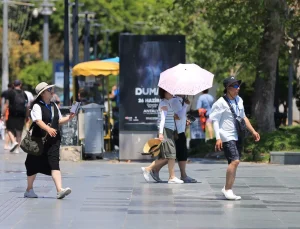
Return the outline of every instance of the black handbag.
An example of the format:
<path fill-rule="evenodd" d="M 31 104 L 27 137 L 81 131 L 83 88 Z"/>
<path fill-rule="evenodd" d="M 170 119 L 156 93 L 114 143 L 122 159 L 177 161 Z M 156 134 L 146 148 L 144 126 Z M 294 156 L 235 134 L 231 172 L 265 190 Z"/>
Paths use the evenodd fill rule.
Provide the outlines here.
<path fill-rule="evenodd" d="M 234 110 L 231 104 L 228 100 L 226 96 L 223 96 L 224 99 L 227 103 L 234 117 L 235 121 L 235 125 L 237 130 L 238 136 L 240 138 L 245 138 L 248 134 L 248 129 L 247 129 L 245 121 L 242 117 L 238 116 L 237 115 Z M 236 104 L 238 103 L 235 100 Z"/>
<path fill-rule="evenodd" d="M 20 144 L 20 148 L 26 153 L 36 156 L 39 156 L 43 154 L 44 150 L 44 144 L 45 144 L 48 133 L 43 137 L 40 137 L 32 136 L 32 129 L 34 125 L 34 123 L 32 123 L 29 130 L 28 130 L 26 135 L 22 140 Z M 52 121 L 53 123 L 54 115 L 54 108 L 53 106 L 51 107 L 52 113 Z M 51 124 L 48 124 L 51 126 L 52 122 Z"/>

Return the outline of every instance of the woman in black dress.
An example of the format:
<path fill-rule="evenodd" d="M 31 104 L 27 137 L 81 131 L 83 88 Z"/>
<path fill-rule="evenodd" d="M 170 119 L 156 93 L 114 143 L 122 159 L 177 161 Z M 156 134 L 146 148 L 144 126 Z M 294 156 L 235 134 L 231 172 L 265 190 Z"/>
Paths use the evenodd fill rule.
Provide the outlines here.
<path fill-rule="evenodd" d="M 56 85 L 49 85 L 44 82 L 37 84 L 35 90 L 38 96 L 33 103 L 31 113 L 31 118 L 34 123 L 33 126 L 32 135 L 40 137 L 47 135 L 47 139 L 44 146 L 44 153 L 40 156 L 36 156 L 28 154 L 25 163 L 27 174 L 27 181 L 28 185 L 23 197 L 30 198 L 35 198 L 39 197 L 33 192 L 33 183 L 38 172 L 47 175 L 52 176 L 54 182 L 57 190 L 57 198 L 61 199 L 70 194 L 72 189 L 68 188 L 62 188 L 62 182 L 59 164 L 59 150 L 61 141 L 61 137 L 59 129 L 59 125 L 66 123 L 72 119 L 76 115 L 72 113 L 66 117 L 62 117 L 60 111 L 55 103 L 51 102 L 51 99 L 53 95 L 53 87 Z"/>

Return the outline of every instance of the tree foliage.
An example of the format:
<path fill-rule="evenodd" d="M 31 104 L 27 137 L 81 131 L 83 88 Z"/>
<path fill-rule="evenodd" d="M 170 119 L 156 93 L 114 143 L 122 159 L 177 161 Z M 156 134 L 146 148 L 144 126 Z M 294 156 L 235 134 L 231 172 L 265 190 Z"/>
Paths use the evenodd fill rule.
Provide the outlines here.
<path fill-rule="evenodd" d="M 25 67 L 37 62 L 41 57 L 40 47 L 40 43 L 38 42 L 32 43 L 28 40 L 25 40 L 19 41 L 19 35 L 13 32 L 9 32 L 9 80 L 11 81 L 17 78 L 18 78 L 20 71 L 25 68 Z M 0 37 L 2 37 L 2 29 L 0 29 Z M 1 38 L 0 49 L 2 49 L 2 40 Z M 2 57 L 2 52 L 1 54 L 1 59 Z"/>
<path fill-rule="evenodd" d="M 23 84 L 27 85 L 31 91 L 33 90 L 38 83 L 43 82 L 51 83 L 53 78 L 52 73 L 52 62 L 47 62 L 41 61 L 27 66 L 20 72 L 19 77 L 19 78 L 23 83 Z"/>
<path fill-rule="evenodd" d="M 180 5 L 188 15 L 194 14 L 200 11 L 204 19 L 215 34 L 213 41 L 214 50 L 219 54 L 221 59 L 225 59 L 227 63 L 217 67 L 223 69 L 220 71 L 234 73 L 239 69 L 237 76 L 247 82 L 247 91 L 252 91 L 254 96 L 252 99 L 253 105 L 252 113 L 257 120 L 259 129 L 266 131 L 272 131 L 274 128 L 274 101 L 277 61 L 282 62 L 286 62 L 286 55 L 279 56 L 280 49 L 285 48 L 285 31 L 290 31 L 290 20 L 296 20 L 296 16 L 290 17 L 288 9 L 292 4 L 298 4 L 298 1 L 294 0 L 287 1 L 283 0 L 260 0 L 254 1 L 232 0 L 213 1 L 213 0 L 200 1 L 184 0 L 175 0 L 175 4 Z M 217 76 L 216 79 L 223 78 Z M 288 75 L 286 71 L 285 77 Z"/>
<path fill-rule="evenodd" d="M 292 55 L 295 67 L 295 85 L 297 84 L 296 98 L 300 101 L 300 85 L 299 81 L 300 73 L 300 33 L 299 0 L 257 0 L 253 1 L 235 0 L 147 0 L 140 1 L 132 0 L 80 0 L 84 5 L 80 7 L 79 12 L 91 11 L 95 13 L 95 17 L 90 23 L 101 23 L 101 28 L 91 27 L 91 34 L 90 41 L 92 48 L 94 44 L 93 35 L 96 30 L 98 32 L 97 43 L 100 56 L 104 56 L 106 52 L 106 30 L 110 30 L 108 51 L 111 57 L 118 55 L 118 42 L 119 34 L 123 32 L 138 34 L 181 34 L 186 35 L 187 62 L 193 62 L 214 73 L 217 82 L 222 82 L 225 76 L 234 75 L 243 80 L 243 97 L 248 105 L 253 101 L 253 105 L 260 104 L 267 109 L 263 109 L 264 114 L 260 113 L 261 108 L 253 108 L 252 114 L 260 120 L 258 125 L 262 130 L 271 131 L 273 127 L 272 121 L 264 126 L 267 120 L 272 120 L 273 101 L 275 90 L 276 67 L 278 61 L 279 84 L 280 92 L 276 93 L 282 102 L 287 101 L 288 73 L 288 64 Z M 40 59 L 40 55 L 32 55 L 37 52 L 36 47 L 41 45 L 42 35 L 43 16 L 41 15 L 37 18 L 33 18 L 29 31 L 27 39 L 31 42 L 34 52 L 29 54 L 25 52 L 21 55 L 17 50 L 11 55 L 17 58 L 11 59 L 12 77 L 16 77 L 19 73 L 13 73 Z M 64 1 L 54 1 L 56 10 L 50 17 L 50 60 L 63 59 Z M 83 40 L 82 35 L 84 20 L 80 17 L 79 28 L 80 34 L 80 55 L 82 60 Z M 279 39 L 268 40 L 270 33 L 277 34 Z M 271 92 L 263 97 L 264 91 Z M 38 6 L 41 2 L 33 1 Z M 268 97 L 268 102 L 261 99 Z M 270 32 L 267 28 L 272 28 Z M 26 59 L 28 55 L 32 57 Z"/>

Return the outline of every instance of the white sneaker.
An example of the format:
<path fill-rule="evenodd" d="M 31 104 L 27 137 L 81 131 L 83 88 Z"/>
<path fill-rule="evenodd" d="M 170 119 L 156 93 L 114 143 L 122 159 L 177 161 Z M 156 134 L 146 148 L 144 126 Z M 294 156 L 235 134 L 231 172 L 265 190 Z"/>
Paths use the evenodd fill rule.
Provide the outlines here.
<path fill-rule="evenodd" d="M 18 143 L 16 142 L 14 142 L 11 147 L 10 150 L 10 152 L 12 152 L 18 147 Z"/>
<path fill-rule="evenodd" d="M 62 199 L 71 193 L 71 189 L 69 188 L 64 188 L 66 189 L 61 189 L 61 191 L 57 193 L 57 199 Z"/>
<path fill-rule="evenodd" d="M 20 152 L 18 147 L 17 149 L 16 149 L 11 153 L 17 154 L 21 153 Z"/>
<path fill-rule="evenodd" d="M 33 190 L 33 189 L 28 190 L 30 191 L 25 191 L 24 196 L 24 198 L 38 198 L 38 197 Z"/>
<path fill-rule="evenodd" d="M 227 190 L 225 190 L 225 186 L 222 190 L 222 192 L 226 198 L 226 199 L 231 200 L 240 200 L 241 198 L 241 196 L 236 196 L 231 189 Z"/>
<path fill-rule="evenodd" d="M 149 182 L 150 180 L 150 172 L 149 172 L 144 168 L 146 167 L 141 167 L 141 168 L 143 172 L 144 180 L 145 178 L 146 182 Z"/>
<path fill-rule="evenodd" d="M 184 182 L 176 177 L 173 178 L 168 180 L 168 183 L 171 184 L 183 184 Z"/>

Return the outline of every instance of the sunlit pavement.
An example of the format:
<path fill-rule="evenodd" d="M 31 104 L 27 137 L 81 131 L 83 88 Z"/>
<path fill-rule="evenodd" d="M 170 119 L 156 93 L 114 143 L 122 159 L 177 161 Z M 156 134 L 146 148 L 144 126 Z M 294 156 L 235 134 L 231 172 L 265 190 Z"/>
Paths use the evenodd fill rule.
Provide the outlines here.
<path fill-rule="evenodd" d="M 256 228 L 272 229 L 281 228 L 291 229 L 300 228 L 300 166 L 290 166 L 243 163 L 239 166 L 234 192 L 242 197 L 241 201 L 226 201 L 221 193 L 225 178 L 226 162 L 200 161 L 195 161 L 187 165 L 188 175 L 202 183 L 188 184 L 146 183 L 141 172 L 140 168 L 148 163 L 125 162 L 117 163 L 103 160 L 76 162 L 61 162 L 61 168 L 63 176 L 63 186 L 72 188 L 72 193 L 63 200 L 57 200 L 55 187 L 51 178 L 43 175 L 37 175 L 34 191 L 39 195 L 39 199 L 24 199 L 23 195 L 26 187 L 26 173 L 24 164 L 26 153 L 16 155 L 3 150 L 3 142 L 1 142 L 0 158 L 1 162 L 0 183 L 0 228 L 44 228 L 134 228 L 138 229 L 169 228 L 191 229 Z M 168 176 L 167 167 L 164 167 L 160 175 L 163 180 L 167 181 Z M 179 171 L 176 164 L 176 173 L 179 177 Z"/>

